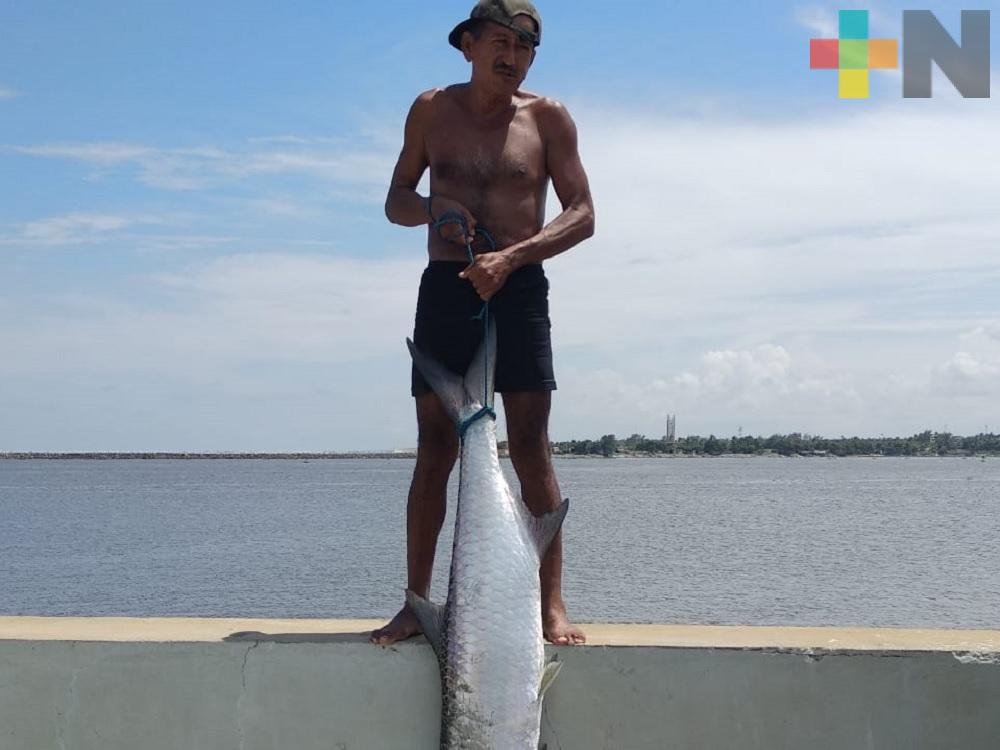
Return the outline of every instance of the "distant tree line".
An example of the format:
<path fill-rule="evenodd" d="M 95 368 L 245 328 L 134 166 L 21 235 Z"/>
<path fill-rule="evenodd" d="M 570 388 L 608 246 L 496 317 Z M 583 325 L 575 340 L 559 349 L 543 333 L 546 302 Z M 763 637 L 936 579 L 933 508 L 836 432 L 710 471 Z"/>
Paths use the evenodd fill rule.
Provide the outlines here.
<path fill-rule="evenodd" d="M 1000 435 L 989 433 L 965 437 L 946 432 L 926 431 L 909 437 L 883 437 L 873 438 L 851 437 L 829 438 L 799 433 L 783 435 L 717 437 L 713 435 L 680 437 L 673 443 L 636 434 L 621 440 L 611 433 L 594 440 L 575 440 L 552 443 L 553 452 L 557 454 L 613 456 L 617 454 L 626 455 L 681 454 L 708 455 L 734 454 L 827 455 L 841 456 L 862 455 L 878 455 L 889 456 L 1000 455 Z"/>

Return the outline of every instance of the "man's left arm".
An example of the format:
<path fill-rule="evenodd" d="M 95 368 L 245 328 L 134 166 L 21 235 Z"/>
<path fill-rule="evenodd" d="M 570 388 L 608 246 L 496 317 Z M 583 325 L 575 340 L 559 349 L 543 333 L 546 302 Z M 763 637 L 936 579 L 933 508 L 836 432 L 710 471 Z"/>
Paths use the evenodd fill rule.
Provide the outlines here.
<path fill-rule="evenodd" d="M 539 114 L 539 127 L 544 139 L 547 169 L 563 211 L 537 234 L 502 251 L 511 260 L 512 270 L 527 264 L 540 262 L 573 247 L 594 234 L 594 209 L 588 181 L 578 150 L 577 129 L 565 106 L 552 100 L 543 100 Z"/>
<path fill-rule="evenodd" d="M 545 149 L 547 171 L 564 210 L 538 233 L 501 251 L 477 256 L 476 266 L 462 273 L 463 277 L 467 274 L 482 298 L 488 299 L 500 289 L 509 273 L 527 264 L 540 262 L 569 249 L 593 235 L 595 222 L 593 203 L 586 174 L 579 155 L 576 126 L 565 107 L 556 101 L 546 99 L 541 103 L 538 122 Z"/>

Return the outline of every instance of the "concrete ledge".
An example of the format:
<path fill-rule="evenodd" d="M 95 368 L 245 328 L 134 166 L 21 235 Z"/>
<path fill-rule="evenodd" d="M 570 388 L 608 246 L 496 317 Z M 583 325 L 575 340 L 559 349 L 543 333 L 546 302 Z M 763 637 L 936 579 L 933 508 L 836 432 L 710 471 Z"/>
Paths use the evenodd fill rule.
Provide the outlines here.
<path fill-rule="evenodd" d="M 0 749 L 157 750 L 418 750 L 435 748 L 439 707 L 437 666 L 423 638 L 384 649 L 367 644 L 366 635 L 379 621 L 192 618 L 0 617 Z M 996 750 L 1000 743 L 1000 632 L 842 628 L 783 628 L 634 625 L 588 625 L 589 646 L 550 648 L 549 653 L 567 663 L 548 697 L 542 733 L 551 750 L 681 750 L 845 750 L 876 749 Z"/>
<path fill-rule="evenodd" d="M 826 627 L 766 627 L 636 624 L 585 624 L 589 646 L 754 649 L 774 648 L 785 649 L 935 651 L 1000 653 L 1000 630 L 889 629 Z M 361 641 L 372 630 L 384 624 L 385 620 L 365 619 L 275 619 L 164 617 L 74 617 L 0 616 L 0 640 L 116 641 L 121 642 L 205 642 L 252 638 L 256 634 L 269 641 L 283 635 L 287 641 L 321 641 L 328 636 L 330 641 L 344 641 L 344 636 L 357 635 Z"/>

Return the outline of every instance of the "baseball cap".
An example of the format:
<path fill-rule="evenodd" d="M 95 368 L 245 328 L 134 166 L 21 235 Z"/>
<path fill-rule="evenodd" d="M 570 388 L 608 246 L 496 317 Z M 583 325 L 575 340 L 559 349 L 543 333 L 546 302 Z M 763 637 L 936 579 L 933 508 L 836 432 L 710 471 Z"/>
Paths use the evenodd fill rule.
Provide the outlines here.
<path fill-rule="evenodd" d="M 534 46 L 539 46 L 541 39 L 541 20 L 540 15 L 532 3 L 527 0 L 480 0 L 471 11 L 469 19 L 458 24 L 451 32 L 448 37 L 449 44 L 460 50 L 462 34 L 475 22 L 479 20 L 490 21 L 508 27 L 529 38 Z M 536 33 L 527 32 L 514 24 L 514 17 L 522 13 L 533 19 L 537 29 Z"/>

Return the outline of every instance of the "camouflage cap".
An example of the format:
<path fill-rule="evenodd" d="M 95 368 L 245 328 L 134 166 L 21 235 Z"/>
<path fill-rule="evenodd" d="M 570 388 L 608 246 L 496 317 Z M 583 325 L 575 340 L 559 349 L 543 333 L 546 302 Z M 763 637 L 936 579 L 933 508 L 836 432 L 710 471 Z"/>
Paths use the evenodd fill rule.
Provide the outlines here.
<path fill-rule="evenodd" d="M 535 46 L 539 46 L 541 39 L 541 18 L 537 10 L 529 0 L 479 0 L 471 12 L 469 19 L 458 24 L 450 33 L 448 39 L 449 43 L 457 49 L 461 49 L 461 39 L 464 31 L 477 21 L 490 21 L 513 29 L 526 38 Z M 521 14 L 526 15 L 535 21 L 537 31 L 533 33 L 525 31 L 514 24 L 514 17 Z"/>

